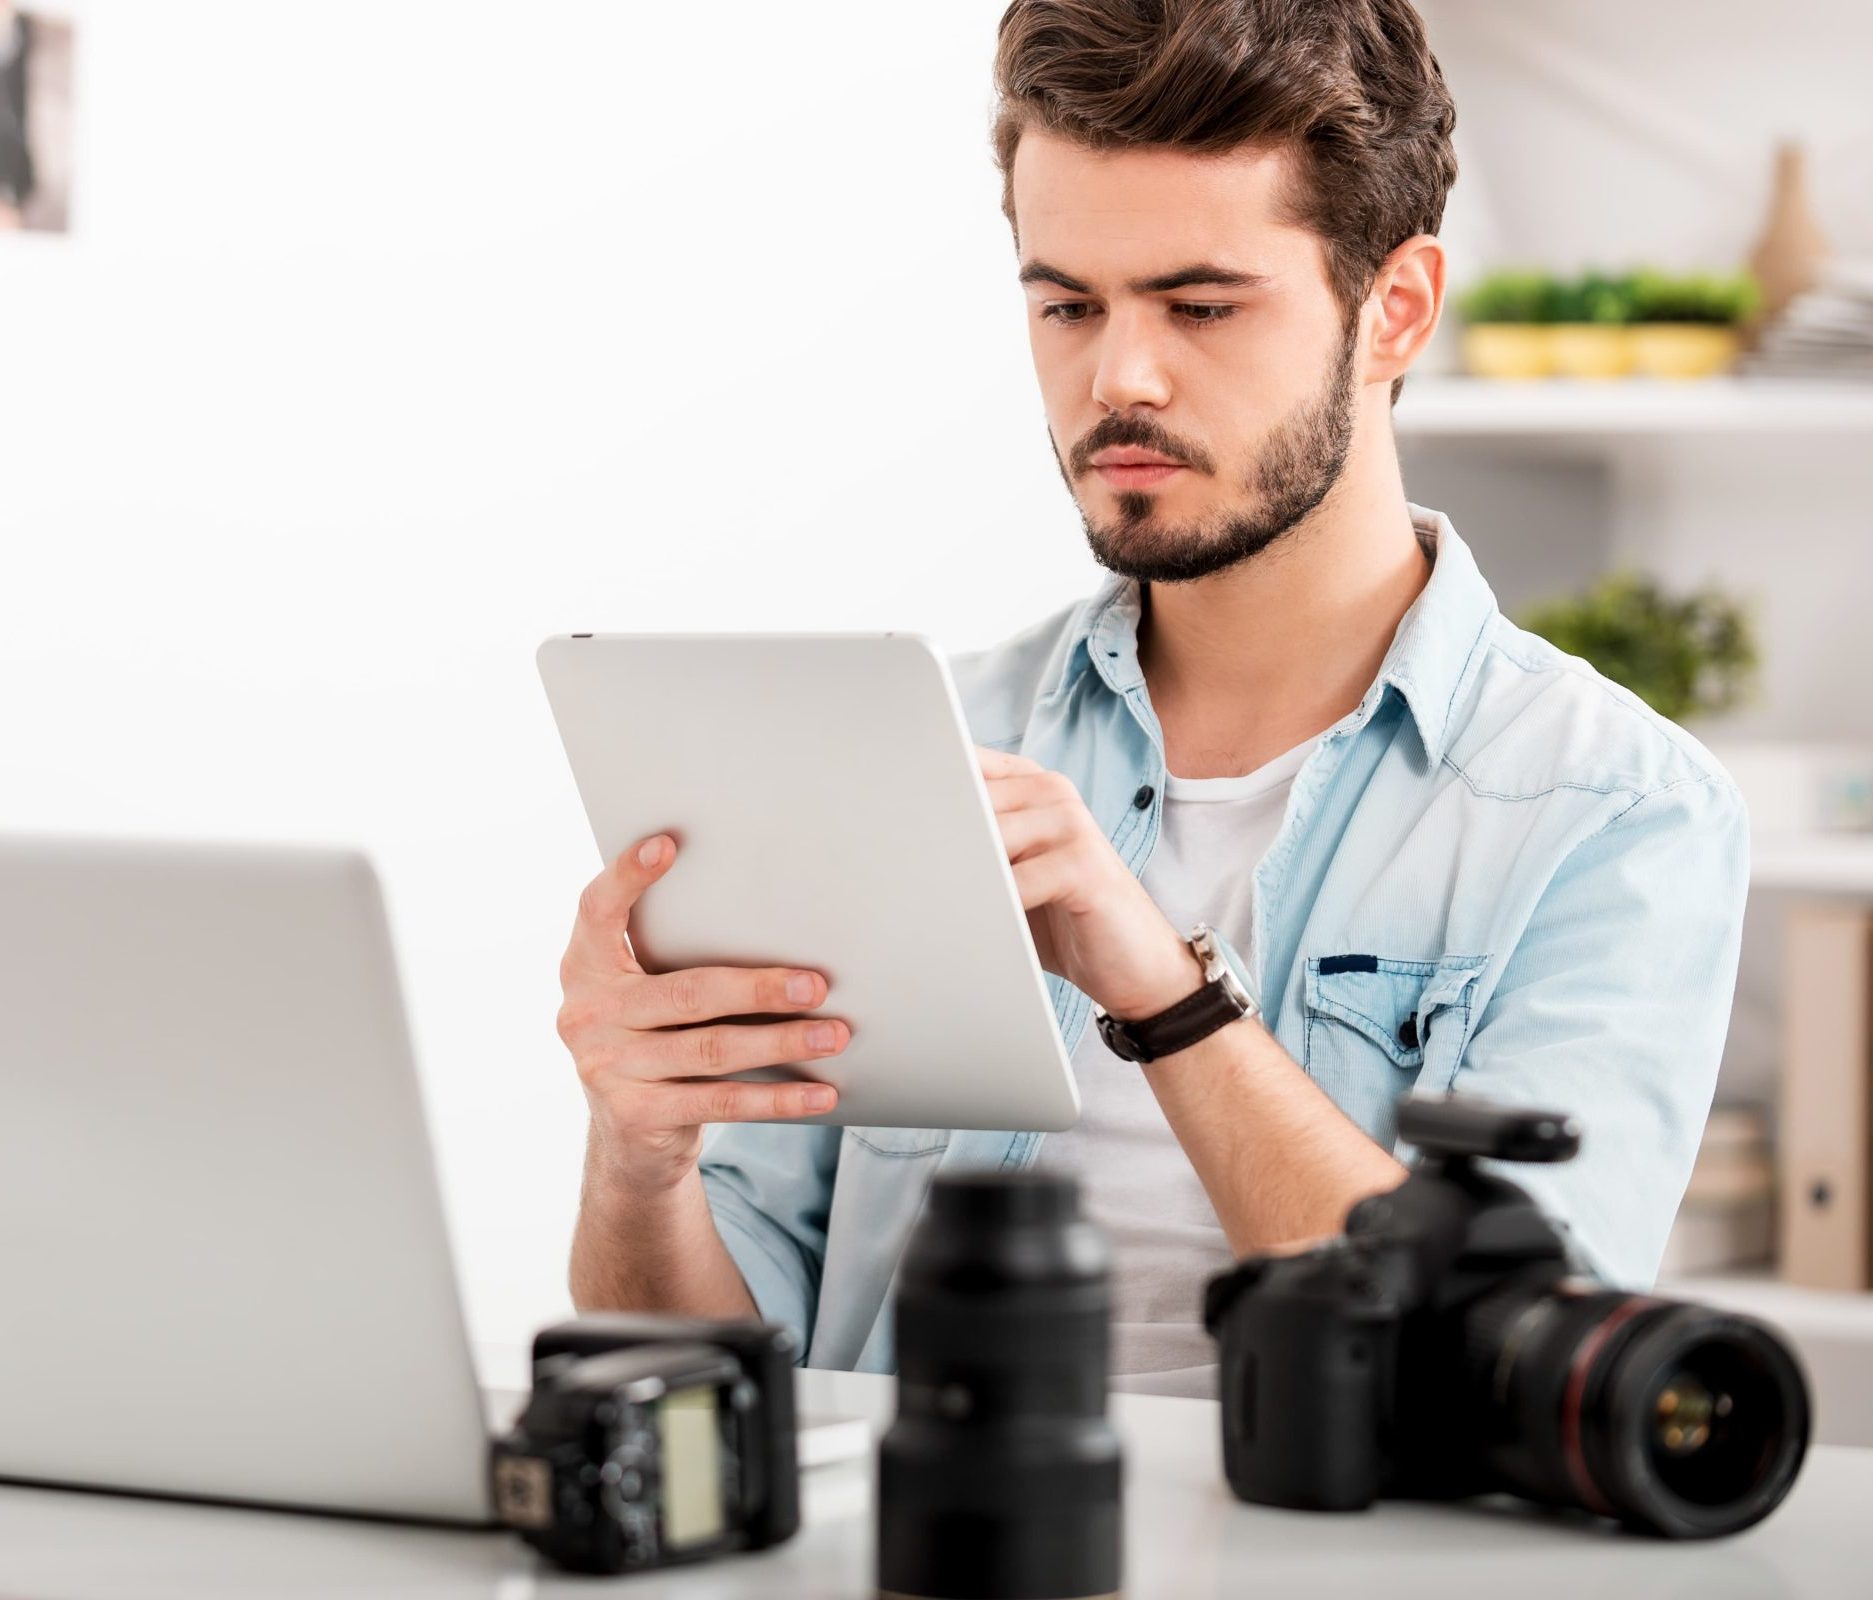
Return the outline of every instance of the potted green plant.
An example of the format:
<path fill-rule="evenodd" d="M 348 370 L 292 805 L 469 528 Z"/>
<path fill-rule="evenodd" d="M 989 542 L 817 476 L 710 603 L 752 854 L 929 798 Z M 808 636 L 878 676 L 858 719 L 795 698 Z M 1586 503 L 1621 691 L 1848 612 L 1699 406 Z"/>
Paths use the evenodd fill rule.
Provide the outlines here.
<path fill-rule="evenodd" d="M 1727 370 L 1734 362 L 1741 345 L 1741 329 L 1762 303 L 1760 287 L 1750 272 L 1670 274 L 1648 269 L 1634 274 L 1632 346 L 1635 370 L 1649 376 L 1674 379 L 1701 378 Z"/>
<path fill-rule="evenodd" d="M 1591 272 L 1557 283 L 1553 297 L 1550 348 L 1553 370 L 1557 375 L 1583 379 L 1610 379 L 1624 376 L 1632 370 L 1633 358 L 1627 327 L 1633 315 L 1634 293 L 1633 276 Z"/>
<path fill-rule="evenodd" d="M 1520 624 L 1570 654 L 1582 657 L 1608 678 L 1632 691 L 1659 713 L 1675 721 L 1728 710 L 1741 703 L 1754 688 L 1759 654 L 1752 622 L 1739 602 L 1713 589 L 1674 599 L 1651 578 L 1634 572 L 1619 572 L 1600 579 L 1582 594 L 1529 608 L 1519 619 Z"/>
<path fill-rule="evenodd" d="M 1538 270 L 1504 269 L 1486 275 L 1456 297 L 1455 305 L 1465 324 L 1462 337 L 1462 355 L 1466 369 L 1475 376 L 1493 379 L 1523 380 L 1548 376 L 1552 370 L 1548 336 L 1555 285 L 1551 276 Z"/>

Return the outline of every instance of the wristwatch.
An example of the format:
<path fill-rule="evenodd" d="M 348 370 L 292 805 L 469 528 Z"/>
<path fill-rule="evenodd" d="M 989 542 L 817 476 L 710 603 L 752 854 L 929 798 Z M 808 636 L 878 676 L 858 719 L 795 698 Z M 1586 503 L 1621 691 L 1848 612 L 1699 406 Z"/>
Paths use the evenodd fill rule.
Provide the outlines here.
<path fill-rule="evenodd" d="M 1259 1014 L 1259 1007 L 1242 986 L 1223 953 L 1214 932 L 1207 924 L 1199 923 L 1191 930 L 1188 941 L 1202 968 L 1204 983 L 1193 994 L 1151 1017 L 1123 1022 L 1096 1008 L 1095 1017 L 1100 1034 L 1111 1052 L 1123 1059 L 1143 1064 L 1192 1046 L 1229 1023 L 1247 1015 Z"/>

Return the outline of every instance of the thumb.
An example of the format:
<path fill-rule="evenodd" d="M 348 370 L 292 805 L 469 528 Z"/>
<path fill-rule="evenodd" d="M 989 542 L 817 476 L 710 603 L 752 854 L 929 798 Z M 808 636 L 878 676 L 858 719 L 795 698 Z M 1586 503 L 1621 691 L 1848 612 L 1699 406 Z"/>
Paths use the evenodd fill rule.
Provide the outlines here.
<path fill-rule="evenodd" d="M 581 914 L 597 929 L 621 928 L 644 890 L 666 872 L 676 853 L 674 840 L 668 835 L 659 833 L 640 840 L 619 853 L 582 895 Z"/>

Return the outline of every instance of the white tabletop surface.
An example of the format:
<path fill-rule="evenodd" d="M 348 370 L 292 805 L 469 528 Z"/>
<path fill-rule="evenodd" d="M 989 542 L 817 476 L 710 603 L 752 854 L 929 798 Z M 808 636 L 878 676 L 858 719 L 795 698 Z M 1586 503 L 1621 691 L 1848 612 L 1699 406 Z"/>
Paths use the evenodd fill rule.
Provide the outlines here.
<path fill-rule="evenodd" d="M 1605 1524 L 1561 1519 L 1506 1507 L 1384 1505 L 1361 1515 L 1281 1513 L 1235 1502 L 1221 1477 L 1217 1407 L 1206 1401 L 1116 1395 L 1113 1410 L 1126 1445 L 1126 1595 L 1134 1600 L 1205 1600 L 1216 1597 L 1394 1600 L 1486 1594 L 1513 1600 L 1597 1600 L 1627 1595 L 1746 1600 L 1873 1594 L 1868 1522 L 1873 1516 L 1873 1450 L 1817 1447 L 1784 1507 L 1757 1528 L 1730 1540 L 1676 1545 L 1619 1534 Z M 776 1551 L 614 1581 L 556 1575 L 504 1535 L 447 1532 L 46 1490 L 0 1487 L 0 1597 L 8 1600 L 110 1600 L 122 1596 L 223 1600 L 227 1597 L 346 1595 L 455 1600 L 517 1600 L 618 1591 L 651 1600 L 859 1600 L 872 1594 L 871 1467 L 855 1462 L 808 1475 L 805 1528 Z M 810 1372 L 801 1374 L 801 1404 L 816 1412 L 866 1413 L 887 1423 L 893 1401 L 891 1379 Z"/>

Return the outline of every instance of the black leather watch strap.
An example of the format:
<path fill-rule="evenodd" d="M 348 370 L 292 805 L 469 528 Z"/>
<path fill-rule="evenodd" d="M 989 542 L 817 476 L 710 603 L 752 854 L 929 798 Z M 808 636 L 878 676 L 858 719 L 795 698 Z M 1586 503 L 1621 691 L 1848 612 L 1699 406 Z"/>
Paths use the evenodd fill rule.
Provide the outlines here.
<path fill-rule="evenodd" d="M 1244 1008 L 1226 993 L 1221 980 L 1204 984 L 1192 995 L 1154 1016 L 1127 1023 L 1102 1013 L 1097 1018 L 1101 1035 L 1113 1053 L 1128 1061 L 1145 1063 L 1190 1047 L 1244 1014 Z"/>
<path fill-rule="evenodd" d="M 1223 964 L 1208 941 L 1209 930 L 1200 924 L 1191 937 L 1200 962 L 1212 951 L 1205 970 L 1218 972 L 1192 994 L 1153 1016 L 1126 1022 L 1100 1011 L 1096 1014 L 1097 1026 L 1108 1048 L 1122 1059 L 1143 1064 L 1187 1048 L 1257 1008 Z"/>

